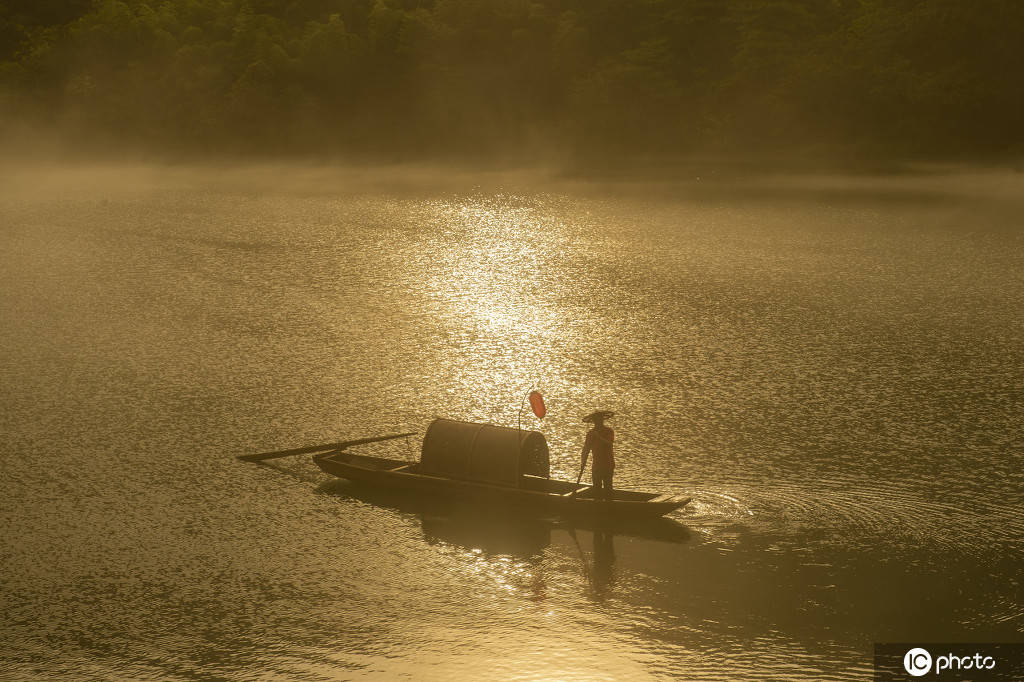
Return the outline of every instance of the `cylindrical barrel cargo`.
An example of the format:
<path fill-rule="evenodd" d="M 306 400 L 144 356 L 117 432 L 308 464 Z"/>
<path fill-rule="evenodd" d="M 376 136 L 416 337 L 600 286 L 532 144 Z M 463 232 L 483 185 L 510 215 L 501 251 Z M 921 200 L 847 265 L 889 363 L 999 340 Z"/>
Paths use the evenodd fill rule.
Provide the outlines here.
<path fill-rule="evenodd" d="M 538 432 L 491 425 L 440 419 L 434 420 L 426 430 L 418 472 L 460 479 L 518 487 L 521 475 L 530 475 L 546 477 L 550 476 L 549 451 L 544 436 Z"/>

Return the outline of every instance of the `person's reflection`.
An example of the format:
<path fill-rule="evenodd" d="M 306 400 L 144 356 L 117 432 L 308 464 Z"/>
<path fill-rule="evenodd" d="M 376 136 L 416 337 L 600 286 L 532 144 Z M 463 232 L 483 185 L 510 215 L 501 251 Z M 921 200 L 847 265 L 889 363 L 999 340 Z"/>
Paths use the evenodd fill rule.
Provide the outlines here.
<path fill-rule="evenodd" d="M 591 589 L 591 596 L 600 601 L 607 597 L 614 586 L 615 580 L 615 568 L 614 534 L 609 530 L 600 528 L 593 530 L 593 550 L 592 567 L 578 539 L 574 528 L 569 527 L 569 535 L 573 540 L 579 552 L 584 574 Z"/>
<path fill-rule="evenodd" d="M 614 534 L 605 529 L 596 529 L 593 534 L 593 570 L 591 576 L 591 580 L 595 596 L 599 599 L 604 599 L 614 587 L 615 579 L 615 565 Z"/>

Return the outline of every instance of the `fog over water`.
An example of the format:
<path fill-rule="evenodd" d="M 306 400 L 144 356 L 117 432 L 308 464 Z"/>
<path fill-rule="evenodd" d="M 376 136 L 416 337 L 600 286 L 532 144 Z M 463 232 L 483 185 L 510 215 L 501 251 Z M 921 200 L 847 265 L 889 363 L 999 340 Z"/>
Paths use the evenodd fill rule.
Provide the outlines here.
<path fill-rule="evenodd" d="M 1000 170 L 933 168 L 893 175 L 743 175 L 705 168 L 674 181 L 599 181 L 542 172 L 486 172 L 434 167 L 9 165 L 0 168 L 0 500 L 5 650 L 0 677 L 15 679 L 521 679 L 870 680 L 874 641 L 1021 641 L 1024 637 L 1024 468 L 1024 174 Z M 608 532 L 558 519 L 521 517 L 363 490 L 332 479 L 301 456 L 262 466 L 236 461 L 237 454 L 426 428 L 435 415 L 515 426 L 523 396 L 533 386 L 545 393 L 549 415 L 522 421 L 548 438 L 554 477 L 575 477 L 585 414 L 599 407 L 616 410 L 617 486 L 692 495 L 695 501 L 662 521 Z M 415 437 L 366 450 L 412 461 L 419 453 Z"/>

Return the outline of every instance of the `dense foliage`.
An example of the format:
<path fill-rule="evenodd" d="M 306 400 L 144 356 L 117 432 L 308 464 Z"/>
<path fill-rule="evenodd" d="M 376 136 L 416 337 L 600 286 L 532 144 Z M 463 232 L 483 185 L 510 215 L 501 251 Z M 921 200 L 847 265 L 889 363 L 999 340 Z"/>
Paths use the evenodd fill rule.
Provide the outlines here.
<path fill-rule="evenodd" d="M 89 139 L 201 150 L 318 151 L 413 155 L 459 152 L 534 154 L 546 150 L 607 156 L 746 150 L 829 149 L 892 154 L 987 154 L 1021 150 L 1024 113 L 1024 3 L 1010 0 L 451 0 L 8 0 L 0 6 L 0 102 L 7 113 Z"/>

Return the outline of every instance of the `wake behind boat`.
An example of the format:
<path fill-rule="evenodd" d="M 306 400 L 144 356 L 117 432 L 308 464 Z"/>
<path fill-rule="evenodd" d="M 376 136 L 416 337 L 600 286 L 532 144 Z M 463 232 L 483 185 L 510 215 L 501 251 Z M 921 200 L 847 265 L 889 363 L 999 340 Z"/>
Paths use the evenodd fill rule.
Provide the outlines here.
<path fill-rule="evenodd" d="M 412 435 L 400 434 L 273 453 L 239 457 L 249 461 L 260 461 L 275 457 L 320 451 L 312 457 L 318 467 L 329 474 L 355 482 L 386 488 L 423 492 L 452 499 L 528 507 L 532 511 L 570 516 L 606 516 L 622 518 L 658 517 L 684 506 L 691 500 L 686 496 L 615 489 L 611 500 L 597 499 L 591 486 L 550 478 L 549 450 L 544 436 L 540 432 L 436 418 L 425 432 L 419 463 L 352 453 L 347 450 L 350 446 Z"/>

